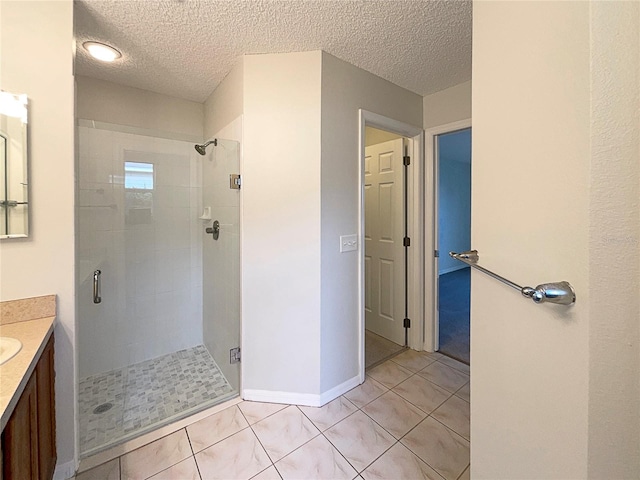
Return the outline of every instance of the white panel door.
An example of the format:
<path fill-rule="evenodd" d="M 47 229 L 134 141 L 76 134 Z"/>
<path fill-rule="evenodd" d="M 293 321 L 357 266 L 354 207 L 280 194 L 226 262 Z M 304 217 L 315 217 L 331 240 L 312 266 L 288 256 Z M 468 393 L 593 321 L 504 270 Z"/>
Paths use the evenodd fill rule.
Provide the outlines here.
<path fill-rule="evenodd" d="M 396 343 L 404 345 L 405 334 L 403 324 L 405 309 L 404 245 L 403 183 L 402 138 L 365 148 L 365 325 L 367 329 Z"/>

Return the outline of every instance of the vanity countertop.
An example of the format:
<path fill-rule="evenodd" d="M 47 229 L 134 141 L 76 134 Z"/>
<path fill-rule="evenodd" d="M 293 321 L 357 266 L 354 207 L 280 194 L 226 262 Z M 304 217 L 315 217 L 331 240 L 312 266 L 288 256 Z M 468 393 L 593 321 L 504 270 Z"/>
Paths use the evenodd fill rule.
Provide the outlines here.
<path fill-rule="evenodd" d="M 18 339 L 22 344 L 21 350 L 12 358 L 0 366 L 0 431 L 3 430 L 17 403 L 53 331 L 56 317 L 55 315 L 29 320 L 20 319 L 14 323 L 4 323 L 0 325 L 0 336 Z M 8 321 L 10 315 L 6 315 L 3 320 Z M 55 311 L 55 299 L 54 301 L 54 313 Z"/>

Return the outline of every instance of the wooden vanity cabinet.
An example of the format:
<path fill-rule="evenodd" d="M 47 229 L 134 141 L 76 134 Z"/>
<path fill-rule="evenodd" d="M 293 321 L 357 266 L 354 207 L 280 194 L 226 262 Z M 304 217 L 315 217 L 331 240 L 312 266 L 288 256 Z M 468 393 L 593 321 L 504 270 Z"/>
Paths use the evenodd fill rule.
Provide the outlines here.
<path fill-rule="evenodd" d="M 3 479 L 38 479 L 38 461 L 37 454 L 38 450 L 37 425 L 38 421 L 37 416 L 36 380 L 34 374 L 28 382 L 2 434 L 3 472 Z"/>
<path fill-rule="evenodd" d="M 2 433 L 1 441 L 2 447 L 2 480 L 49 480 L 53 477 L 56 461 L 55 426 L 54 365 L 53 361 L 54 351 L 54 340 L 52 334 L 17 404 Z"/>
<path fill-rule="evenodd" d="M 54 360 L 54 343 L 52 335 L 36 367 L 37 393 L 38 435 L 38 446 L 39 478 L 42 480 L 48 480 L 52 478 L 55 469 L 57 457 L 56 450 L 55 407 L 55 383 Z"/>

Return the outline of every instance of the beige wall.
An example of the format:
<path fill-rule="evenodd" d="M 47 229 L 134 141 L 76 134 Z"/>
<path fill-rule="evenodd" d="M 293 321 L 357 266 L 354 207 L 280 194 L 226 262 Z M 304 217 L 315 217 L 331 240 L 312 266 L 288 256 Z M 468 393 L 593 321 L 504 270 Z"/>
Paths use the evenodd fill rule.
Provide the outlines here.
<path fill-rule="evenodd" d="M 358 232 L 358 149 L 359 107 L 419 126 L 422 121 L 422 98 L 323 52 L 245 56 L 207 101 L 205 107 L 205 138 L 213 137 L 224 125 L 237 123 L 241 113 L 243 196 L 242 232 L 243 386 L 246 398 L 314 404 L 324 400 L 323 394 L 358 375 L 358 319 L 357 254 L 341 255 L 338 251 L 339 235 Z"/>
<path fill-rule="evenodd" d="M 77 118 L 88 119 L 97 121 L 130 126 L 175 134 L 182 134 L 185 139 L 202 139 L 203 131 L 204 107 L 199 103 L 131 87 L 116 84 L 106 81 L 81 76 L 77 76 Z"/>
<path fill-rule="evenodd" d="M 58 475 L 73 475 L 75 448 L 74 350 L 75 340 L 74 286 L 74 86 L 72 73 L 73 17 L 73 5 L 71 1 L 44 2 L 0 2 L 1 62 L 0 88 L 10 92 L 27 94 L 30 102 L 29 121 L 30 198 L 31 230 L 29 239 L 2 241 L 0 245 L 0 301 L 49 294 L 58 294 L 57 324 L 55 329 L 56 407 Z"/>
<path fill-rule="evenodd" d="M 591 7 L 591 129 L 589 267 L 590 296 L 589 369 L 589 407 L 588 476 L 593 479 L 610 478 L 640 478 L 640 308 L 639 296 L 640 288 L 640 203 L 640 149 L 640 4 L 636 2 L 595 2 Z"/>
<path fill-rule="evenodd" d="M 367 126 L 365 128 L 365 146 L 370 146 L 396 139 L 401 137 L 401 135 Z"/>
<path fill-rule="evenodd" d="M 472 241 L 484 265 L 515 281 L 531 284 L 564 279 L 570 281 L 578 292 L 575 306 L 536 305 L 491 278 L 475 272 L 472 276 L 471 349 L 472 367 L 471 460 L 472 478 L 639 478 L 638 459 L 638 343 L 638 143 L 638 4 L 617 2 L 605 5 L 582 2 L 475 2 L 474 7 Z"/>
<path fill-rule="evenodd" d="M 423 127 L 427 129 L 454 122 L 471 118 L 471 98 L 472 82 L 468 81 L 460 84 L 424 97 L 423 100 Z"/>
<path fill-rule="evenodd" d="M 321 105 L 321 51 L 312 52 L 245 56 L 244 62 L 243 171 L 242 263 L 243 369 L 243 384 L 246 398 L 265 399 L 259 395 L 268 394 L 270 401 L 276 401 L 279 393 L 285 392 L 288 402 L 309 403 L 316 399 L 320 389 L 320 242 L 321 220 L 320 213 L 321 191 L 320 165 Z"/>
<path fill-rule="evenodd" d="M 229 125 L 243 113 L 243 103 L 244 61 L 243 57 L 239 57 L 236 64 L 205 102 L 204 107 L 204 139 L 209 139 L 213 137 L 222 129 Z"/>
<path fill-rule="evenodd" d="M 359 290 L 358 283 L 359 266 L 357 252 L 339 253 L 340 235 L 354 234 L 359 232 L 358 208 L 361 191 L 359 176 L 359 108 L 419 127 L 422 122 L 422 98 L 383 79 L 323 52 L 322 57 L 322 173 L 321 237 L 322 247 L 322 327 L 321 332 L 322 364 L 321 392 L 325 392 L 358 375 Z"/>

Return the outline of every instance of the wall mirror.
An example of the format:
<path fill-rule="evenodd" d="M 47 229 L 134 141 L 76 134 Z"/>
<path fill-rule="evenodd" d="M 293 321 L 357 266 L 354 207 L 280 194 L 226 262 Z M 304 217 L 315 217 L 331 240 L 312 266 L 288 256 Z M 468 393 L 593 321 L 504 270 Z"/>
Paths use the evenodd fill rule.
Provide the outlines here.
<path fill-rule="evenodd" d="M 28 237 L 29 216 L 28 173 L 28 100 L 26 95 L 18 95 L 0 91 L 0 239 Z"/>

